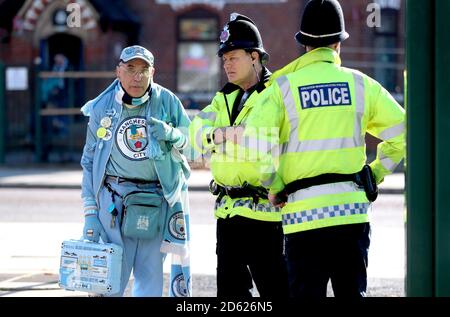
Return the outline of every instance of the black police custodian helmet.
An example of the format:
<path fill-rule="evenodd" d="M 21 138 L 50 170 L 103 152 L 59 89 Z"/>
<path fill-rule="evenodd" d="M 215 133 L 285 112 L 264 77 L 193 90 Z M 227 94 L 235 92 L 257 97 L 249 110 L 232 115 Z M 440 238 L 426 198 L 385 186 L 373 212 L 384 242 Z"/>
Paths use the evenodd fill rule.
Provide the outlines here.
<path fill-rule="evenodd" d="M 345 30 L 345 24 L 343 12 L 341 6 L 337 0 L 310 0 L 307 4 L 303 13 L 300 30 L 295 36 L 296 40 L 301 44 L 308 46 L 317 47 L 326 46 L 337 42 L 341 42 L 347 39 L 349 35 Z"/>
<path fill-rule="evenodd" d="M 248 49 L 257 51 L 260 55 L 262 61 L 268 61 L 269 54 L 264 49 L 261 36 L 258 29 L 253 21 L 249 18 L 247 16 L 236 13 L 232 13 L 230 17 L 230 21 L 226 24 L 221 33 L 220 38 L 220 43 L 218 52 L 219 58 L 226 52 L 237 49 Z"/>

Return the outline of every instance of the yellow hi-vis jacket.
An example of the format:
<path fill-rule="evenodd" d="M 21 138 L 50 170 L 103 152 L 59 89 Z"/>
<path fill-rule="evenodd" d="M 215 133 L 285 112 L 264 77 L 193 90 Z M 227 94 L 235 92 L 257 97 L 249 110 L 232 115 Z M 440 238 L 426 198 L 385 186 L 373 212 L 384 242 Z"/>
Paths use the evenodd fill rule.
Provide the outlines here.
<path fill-rule="evenodd" d="M 405 111 L 379 83 L 358 71 L 342 67 L 339 56 L 334 50 L 327 48 L 318 48 L 302 56 L 303 65 L 299 70 L 278 78 L 272 85 L 263 92 L 248 119 L 244 135 L 244 144 L 254 151 L 268 153 L 272 160 L 274 167 L 262 174 L 261 182 L 274 194 L 279 193 L 287 184 L 299 179 L 308 178 L 328 173 L 351 174 L 360 171 L 366 162 L 365 136 L 367 132 L 383 141 L 378 145 L 376 158 L 370 165 L 378 184 L 394 170 L 405 154 Z M 368 212 L 370 205 L 364 191 L 351 181 L 309 187 L 298 191 L 289 195 L 287 204 L 282 210 L 283 230 L 285 234 L 331 226 L 369 222 Z"/>
<path fill-rule="evenodd" d="M 210 165 L 213 178 L 218 185 L 225 186 L 242 186 L 244 182 L 257 186 L 262 186 L 260 173 L 261 165 L 257 157 L 250 157 L 244 148 L 231 142 L 215 145 L 212 139 L 212 132 L 217 128 L 231 126 L 227 108 L 227 103 L 231 114 L 234 102 L 240 91 L 239 87 L 228 83 L 221 91 L 216 94 L 211 103 L 200 112 L 192 121 L 189 128 L 190 140 L 192 146 L 199 152 L 203 154 L 211 153 Z M 254 204 L 252 198 L 232 198 L 225 196 L 215 207 L 215 218 L 226 218 L 229 214 L 230 218 L 236 215 L 263 221 L 281 221 L 281 210 L 272 206 L 268 200 L 260 199 L 258 204 Z M 245 122 L 261 92 L 276 78 L 299 68 L 301 59 L 297 59 L 271 75 L 265 67 L 263 73 L 264 77 L 256 89 L 248 98 L 233 125 L 245 125 Z"/>

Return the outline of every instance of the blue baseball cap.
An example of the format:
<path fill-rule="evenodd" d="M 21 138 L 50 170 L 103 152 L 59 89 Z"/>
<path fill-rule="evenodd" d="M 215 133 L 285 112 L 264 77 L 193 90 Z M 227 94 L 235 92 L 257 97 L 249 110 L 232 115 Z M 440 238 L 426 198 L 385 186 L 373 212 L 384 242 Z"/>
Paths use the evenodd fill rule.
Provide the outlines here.
<path fill-rule="evenodd" d="M 138 45 L 133 45 L 135 46 L 130 46 L 123 49 L 120 56 L 120 60 L 126 63 L 127 62 L 131 60 L 136 58 L 141 59 L 148 63 L 150 65 L 148 66 L 153 66 L 154 62 L 154 57 L 152 53 L 150 51 L 143 47 Z"/>

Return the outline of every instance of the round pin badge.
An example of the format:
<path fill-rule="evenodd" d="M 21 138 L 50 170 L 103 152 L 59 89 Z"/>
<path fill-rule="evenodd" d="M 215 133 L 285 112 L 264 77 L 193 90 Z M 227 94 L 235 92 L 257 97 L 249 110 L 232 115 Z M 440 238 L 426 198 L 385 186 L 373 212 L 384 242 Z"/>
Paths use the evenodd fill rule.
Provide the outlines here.
<path fill-rule="evenodd" d="M 98 138 L 104 138 L 106 136 L 107 132 L 107 130 L 103 127 L 99 127 L 96 133 L 96 134 Z"/>
<path fill-rule="evenodd" d="M 105 117 L 103 118 L 102 118 L 100 122 L 101 126 L 105 128 L 109 128 L 110 127 L 112 122 L 110 117 Z"/>
<path fill-rule="evenodd" d="M 106 134 L 103 139 L 103 140 L 108 141 L 112 138 L 112 132 L 108 129 L 106 130 Z"/>

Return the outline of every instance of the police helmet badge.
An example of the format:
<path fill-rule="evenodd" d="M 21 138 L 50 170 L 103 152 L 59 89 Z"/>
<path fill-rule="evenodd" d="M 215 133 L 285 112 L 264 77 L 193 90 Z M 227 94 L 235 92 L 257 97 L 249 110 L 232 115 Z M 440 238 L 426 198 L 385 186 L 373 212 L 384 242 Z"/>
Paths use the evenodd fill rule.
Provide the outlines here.
<path fill-rule="evenodd" d="M 220 39 L 221 43 L 222 43 L 226 42 L 229 38 L 230 36 L 228 24 L 223 28 L 223 29 L 220 35 Z"/>

